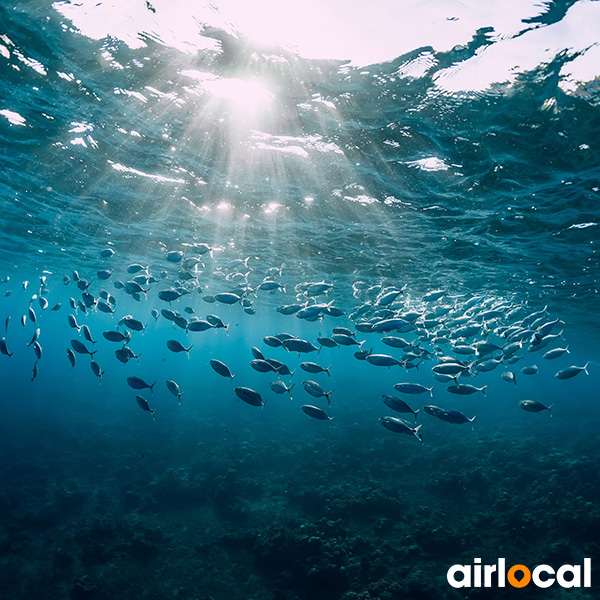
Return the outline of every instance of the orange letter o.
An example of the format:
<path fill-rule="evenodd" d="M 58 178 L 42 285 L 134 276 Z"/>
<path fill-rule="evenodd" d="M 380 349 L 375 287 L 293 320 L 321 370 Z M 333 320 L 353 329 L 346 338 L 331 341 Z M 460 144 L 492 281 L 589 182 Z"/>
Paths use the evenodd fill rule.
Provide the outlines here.
<path fill-rule="evenodd" d="M 507 574 L 507 580 L 513 587 L 518 588 L 522 588 L 528 585 L 531 580 L 531 572 L 526 566 L 522 565 L 513 565 L 509 570 Z M 519 571 L 523 572 L 523 577 L 519 580 L 515 577 L 515 573 Z"/>

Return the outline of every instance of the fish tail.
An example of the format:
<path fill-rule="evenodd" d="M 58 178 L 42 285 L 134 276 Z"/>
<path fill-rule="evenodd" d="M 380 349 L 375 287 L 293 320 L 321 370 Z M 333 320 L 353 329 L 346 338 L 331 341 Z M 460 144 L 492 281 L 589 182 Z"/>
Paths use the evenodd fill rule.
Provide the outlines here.
<path fill-rule="evenodd" d="M 325 370 L 326 374 L 327 372 L 328 377 L 330 377 L 330 369 L 331 369 L 333 365 L 332 365 L 326 369 Z"/>
<path fill-rule="evenodd" d="M 481 393 L 482 392 L 485 397 L 486 395 L 485 389 L 486 390 L 488 386 L 489 385 L 484 385 L 481 389 Z"/>
<path fill-rule="evenodd" d="M 433 386 L 429 388 L 430 396 L 433 397 L 433 390 L 434 386 Z"/>
<path fill-rule="evenodd" d="M 420 432 L 420 430 L 422 426 L 422 424 L 421 424 L 416 427 L 413 429 L 414 434 L 421 443 L 423 442 L 422 435 Z"/>
<path fill-rule="evenodd" d="M 329 392 L 324 394 L 327 400 L 329 407 L 331 404 L 330 399 L 331 393 L 332 395 L 335 391 L 335 389 L 334 389 Z"/>
<path fill-rule="evenodd" d="M 565 349 L 565 352 L 568 354 L 570 354 L 569 347 L 568 345 Z"/>
<path fill-rule="evenodd" d="M 416 423 L 418 414 L 419 413 L 421 409 L 417 409 L 417 410 L 413 412 L 415 420 L 415 424 Z"/>
<path fill-rule="evenodd" d="M 549 412 L 550 416 L 552 416 L 551 410 L 554 405 L 555 404 L 552 404 L 547 407 L 547 408 Z"/>
<path fill-rule="evenodd" d="M 187 354 L 188 360 L 190 356 L 189 351 L 190 353 L 190 351 L 193 346 L 192 344 L 189 348 L 185 349 L 185 350 Z"/>
<path fill-rule="evenodd" d="M 153 393 L 153 389 L 156 383 L 156 381 L 151 385 L 150 384 L 149 388 L 151 391 L 151 393 Z"/>
<path fill-rule="evenodd" d="M 91 359 L 93 355 L 97 353 L 97 350 L 96 350 L 92 352 L 89 352 L 89 353 Z"/>
<path fill-rule="evenodd" d="M 587 375 L 589 375 L 589 372 L 587 370 L 588 364 L 589 366 L 589 361 L 584 365 L 583 370 L 586 374 Z"/>

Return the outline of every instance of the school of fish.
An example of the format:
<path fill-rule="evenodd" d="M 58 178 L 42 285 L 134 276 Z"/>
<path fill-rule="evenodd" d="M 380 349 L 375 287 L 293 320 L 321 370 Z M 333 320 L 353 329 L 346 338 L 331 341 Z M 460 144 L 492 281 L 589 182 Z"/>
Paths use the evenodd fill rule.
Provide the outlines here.
<path fill-rule="evenodd" d="M 72 368 L 81 360 L 89 360 L 91 373 L 101 382 L 106 370 L 95 360 L 96 344 L 114 345 L 115 360 L 125 364 L 134 359 L 138 364 L 143 353 L 134 351 L 135 338 L 161 318 L 172 322 L 173 338 L 165 341 L 166 351 L 187 356 L 204 351 L 197 337 L 209 329 L 230 336 L 232 323 L 227 324 L 215 313 L 204 314 L 203 307 L 236 306 L 241 319 L 254 316 L 264 294 L 277 299 L 276 311 L 287 318 L 310 322 L 318 321 L 332 333 L 308 340 L 286 332 L 267 332 L 257 345 L 249 347 L 250 366 L 257 372 L 271 375 L 270 391 L 293 399 L 301 393 L 305 400 L 298 408 L 314 420 L 331 421 L 330 407 L 335 407 L 335 390 L 326 384 L 335 366 L 318 364 L 321 348 L 338 348 L 343 357 L 398 371 L 399 381 L 392 387 L 397 394 L 383 394 L 381 404 L 397 414 L 412 415 L 412 422 L 397 416 L 382 415 L 380 424 L 391 432 L 407 434 L 422 442 L 422 424 L 416 424 L 420 411 L 450 424 L 474 423 L 475 415 L 469 417 L 454 409 L 426 404 L 415 410 L 414 401 L 421 397 L 434 398 L 434 387 L 401 380 L 408 370 L 429 368 L 433 376 L 452 395 L 486 394 L 487 385 L 476 386 L 477 375 L 499 369 L 501 380 L 516 386 L 521 378 L 538 374 L 537 361 L 557 361 L 570 353 L 563 337 L 561 318 L 550 316 L 546 307 L 534 311 L 526 304 L 485 295 L 453 295 L 446 289 L 433 290 L 417 297 L 404 285 L 355 281 L 339 307 L 334 281 L 285 281 L 284 265 L 261 270 L 249 265 L 259 257 L 236 258 L 219 264 L 210 245 L 198 242 L 183 249 L 166 251 L 160 269 L 134 262 L 120 268 L 111 264 L 117 261 L 115 248 L 108 246 L 99 252 L 99 260 L 107 264 L 84 276 L 77 271 L 58 276 L 48 272 L 39 278 L 39 284 L 19 281 L 29 301 L 19 318 L 21 326 L 33 329 L 25 349 L 15 347 L 11 339 L 11 314 L 6 315 L 0 352 L 8 360 L 16 352 L 30 352 L 34 360 L 31 381 L 36 380 L 42 360 L 43 312 L 66 312 L 65 322 L 73 336 L 62 350 Z M 154 416 L 157 408 L 141 392 L 146 389 L 152 394 L 157 381 L 150 382 L 130 374 L 125 381 L 140 408 Z M 151 319 L 145 321 L 130 314 L 120 314 L 118 296 L 123 294 L 141 303 L 151 303 Z M 242 382 L 230 392 L 250 406 L 265 407 L 268 399 Z M 225 356 L 202 357 L 221 378 L 235 378 Z M 565 380 L 587 372 L 587 365 L 565 365 L 554 373 L 557 380 Z M 282 360 L 266 356 L 277 348 L 281 359 L 297 354 L 304 377 L 300 377 Z M 517 405 L 527 412 L 551 411 L 552 406 L 524 398 Z M 103 312 L 115 319 L 115 327 L 99 331 L 94 325 L 94 314 Z M 181 403 L 184 393 L 175 379 L 165 378 L 166 389 Z M 6 298 L 11 295 L 12 278 L 8 276 L 0 280 Z M 49 299 L 61 295 L 59 287 L 71 291 L 67 307 L 63 296 L 51 303 Z M 373 346 L 384 344 L 390 351 L 373 352 Z M 177 331 L 185 333 L 185 343 L 175 339 Z"/>

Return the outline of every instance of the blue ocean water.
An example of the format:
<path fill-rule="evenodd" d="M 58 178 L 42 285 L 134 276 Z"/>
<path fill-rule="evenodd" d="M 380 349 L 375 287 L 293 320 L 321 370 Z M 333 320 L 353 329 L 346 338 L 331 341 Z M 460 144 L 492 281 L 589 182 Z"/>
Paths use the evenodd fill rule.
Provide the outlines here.
<path fill-rule="evenodd" d="M 0 265 L 1 396 L 0 409 L 0 586 L 6 599 L 43 598 L 327 599 L 460 598 L 445 580 L 450 565 L 474 561 L 561 565 L 599 557 L 598 396 L 600 381 L 598 275 L 600 167 L 597 38 L 600 4 L 590 1 L 511 3 L 479 10 L 477 3 L 377 3 L 370 9 L 329 3 L 286 7 L 264 1 L 251 10 L 242 3 L 130 2 L 32 2 L 0 5 L 0 142 L 2 149 Z M 596 589 L 566 590 L 557 585 L 518 591 L 527 598 L 595 598 Z M 177 311 L 186 324 L 216 314 L 229 327 L 197 332 L 179 327 L 163 311 Z M 449 355 L 469 366 L 455 382 L 436 380 L 432 367 Z M 302 355 L 264 341 L 285 331 L 320 348 Z M 256 372 L 251 347 L 287 365 L 293 374 Z M 457 425 L 426 413 L 426 404 L 460 412 L 473 422 Z M 396 413 L 381 402 L 383 393 L 403 398 L 419 414 Z M 350 346 L 326 347 L 317 338 L 335 339 L 335 327 L 351 329 Z M 388 368 L 354 356 L 361 349 L 402 361 Z M 385 415 L 406 419 L 407 436 L 381 427 Z M 234 392 L 241 386 L 258 391 L 265 406 L 251 406 Z M 322 304 L 313 321 L 280 310 L 295 303 L 297 310 Z M 422 384 L 433 391 L 407 395 L 393 390 L 396 383 Z M 384 333 L 364 329 L 398 316 L 407 322 Z M 512 597 L 516 590 L 473 590 L 468 597 Z M 74 340 L 84 344 L 94 357 L 76 353 L 73 367 L 66 353 Z M 384 336 L 406 337 L 412 354 L 382 342 Z M 468 396 L 448 392 L 451 384 L 487 387 Z M 106 340 L 108 330 L 131 331 L 127 345 Z M 225 379 L 210 366 L 211 358 L 225 362 L 235 376 Z M 302 384 L 316 380 L 331 399 L 309 395 Z M 552 409 L 528 413 L 517 404 L 528 398 Z M 310 419 L 302 405 L 315 405 L 333 419 Z M 505 346 L 522 333 L 522 345 L 511 362 Z M 554 375 L 572 365 L 587 368 L 568 380 Z M 329 374 L 303 371 L 305 360 L 330 368 Z M 127 346 L 137 357 L 123 364 L 114 352 Z M 127 377 L 141 377 L 153 389 L 131 389 Z M 269 385 L 278 379 L 293 389 L 277 395 Z M 129 315 L 143 324 L 141 332 L 119 322 Z M 183 393 L 179 402 L 165 381 L 175 380 Z M 67 319 L 89 326 L 93 343 Z M 556 359 L 542 357 L 558 346 L 569 350 Z M 231 306 L 217 298 L 225 292 L 240 296 Z M 122 288 L 139 275 L 141 293 Z M 455 353 L 457 340 L 473 347 L 470 354 Z M 464 337 L 456 333 L 467 322 L 478 332 Z M 189 353 L 169 350 L 169 339 L 189 348 Z M 164 290 L 178 290 L 172 303 L 159 298 Z M 480 363 L 502 358 L 489 372 Z M 330 283 L 322 294 L 309 284 Z M 154 415 L 135 401 L 142 395 Z M 475 344 L 497 344 L 489 353 Z M 513 371 L 516 384 L 500 376 Z M 533 376 L 520 369 L 536 364 Z"/>

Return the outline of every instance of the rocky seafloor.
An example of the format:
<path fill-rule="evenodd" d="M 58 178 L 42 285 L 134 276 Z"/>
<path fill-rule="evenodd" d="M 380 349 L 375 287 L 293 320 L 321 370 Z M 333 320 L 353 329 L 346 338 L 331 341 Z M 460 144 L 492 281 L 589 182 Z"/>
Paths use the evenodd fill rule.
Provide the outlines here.
<path fill-rule="evenodd" d="M 239 430 L 213 416 L 174 430 L 152 422 L 148 438 L 125 425 L 81 424 L 39 419 L 26 428 L 23 414 L 3 423 L 0 470 L 0 587 L 2 600 L 114 599 L 259 600 L 437 600 L 461 598 L 596 598 L 592 589 L 535 588 L 515 589 L 452 589 L 445 580 L 448 567 L 456 563 L 470 564 L 476 556 L 491 564 L 499 557 L 525 564 L 581 563 L 583 557 L 600 558 L 600 486 L 598 482 L 600 447 L 592 434 L 563 440 L 558 450 L 553 445 L 555 433 L 516 437 L 499 432 L 489 436 L 471 430 L 454 428 L 446 443 L 438 436 L 432 445 L 384 431 L 374 436 L 371 423 L 339 428 L 325 423 L 315 435 L 292 435 L 293 427 L 286 426 L 266 438 L 260 430 Z"/>

